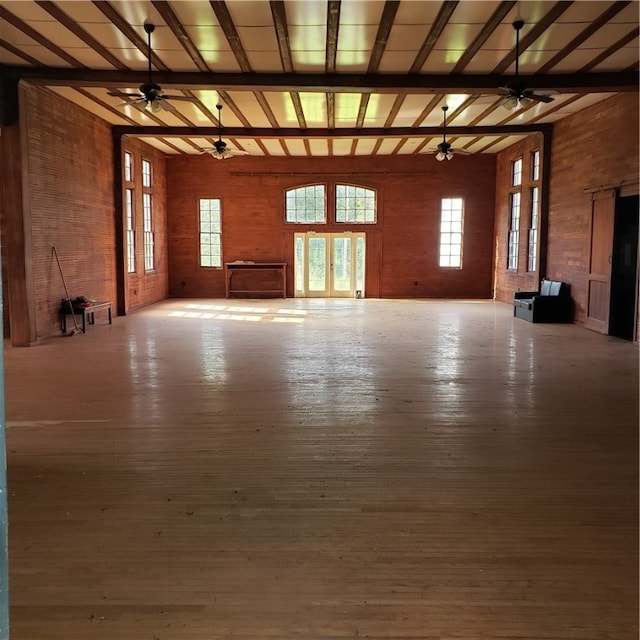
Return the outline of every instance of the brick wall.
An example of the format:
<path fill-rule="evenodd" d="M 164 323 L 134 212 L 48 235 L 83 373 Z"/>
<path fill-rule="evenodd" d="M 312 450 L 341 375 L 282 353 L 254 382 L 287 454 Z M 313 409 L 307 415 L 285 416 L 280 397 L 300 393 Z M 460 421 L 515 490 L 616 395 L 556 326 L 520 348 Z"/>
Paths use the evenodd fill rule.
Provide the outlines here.
<path fill-rule="evenodd" d="M 114 262 L 115 233 L 113 211 L 113 177 L 110 128 L 108 124 L 47 90 L 24 86 L 19 93 L 24 107 L 20 124 L 28 153 L 23 160 L 28 180 L 24 195 L 26 214 L 31 220 L 31 261 L 33 273 L 37 334 L 38 338 L 60 333 L 58 315 L 61 299 L 65 297 L 64 285 L 51 247 L 56 247 L 69 293 L 72 297 L 83 295 L 92 299 L 113 300 L 115 295 Z"/>
<path fill-rule="evenodd" d="M 638 94 L 620 94 L 556 123 L 552 148 L 552 167 L 550 191 L 548 269 L 548 276 L 570 282 L 576 310 L 576 321 L 584 323 L 586 298 L 586 280 L 588 265 L 590 233 L 591 196 L 583 189 L 599 185 L 618 184 L 624 180 L 638 181 L 639 164 L 638 125 L 639 119 Z"/>
<path fill-rule="evenodd" d="M 366 296 L 371 297 L 415 297 L 490 298 L 492 282 L 495 156 L 456 157 L 451 162 L 439 163 L 431 155 L 415 157 L 285 159 L 236 158 L 222 161 L 207 157 L 172 157 L 168 159 L 167 196 L 169 239 L 169 291 L 171 296 L 225 296 L 224 275 L 221 270 L 198 268 L 197 202 L 201 197 L 222 199 L 223 262 L 238 260 L 287 261 L 292 277 L 294 232 L 314 230 L 321 232 L 362 231 L 366 232 Z M 287 225 L 284 221 L 284 194 L 287 189 L 313 183 L 326 183 L 329 202 L 336 182 L 359 185 L 377 190 L 379 222 L 375 225 Z M 462 269 L 444 270 L 437 267 L 440 199 L 444 197 L 461 197 L 465 199 L 464 253 Z M 290 276 L 289 296 L 293 293 Z"/>
<path fill-rule="evenodd" d="M 551 153 L 547 256 L 545 273 L 526 273 L 527 202 L 523 191 L 520 256 L 518 272 L 510 272 L 505 270 L 508 222 L 509 172 L 512 160 L 521 155 L 525 161 L 523 174 L 527 175 L 527 161 L 535 139 L 529 138 L 499 154 L 497 160 L 496 205 L 496 299 L 510 303 L 515 290 L 537 289 L 541 277 L 548 277 L 570 283 L 575 306 L 575 322 L 584 323 L 590 234 L 591 194 L 584 190 L 599 185 L 618 185 L 624 182 L 638 182 L 638 126 L 639 118 L 637 94 L 619 94 L 555 123 Z"/>
<path fill-rule="evenodd" d="M 123 151 L 131 153 L 133 161 L 134 217 L 135 237 L 135 273 L 127 273 L 125 268 L 126 310 L 129 311 L 165 299 L 168 294 L 167 210 L 166 203 L 166 159 L 164 154 L 156 149 L 137 139 L 124 137 Z M 144 230 L 143 209 L 142 162 L 143 158 L 152 164 L 152 191 L 154 239 L 154 269 L 149 271 L 144 269 Z M 126 264 L 126 239 L 124 260 Z M 126 221 L 124 227 L 126 234 Z"/>
<path fill-rule="evenodd" d="M 528 238 L 531 204 L 531 186 L 542 183 L 532 181 L 532 154 L 536 150 L 540 152 L 540 162 L 542 163 L 543 140 L 541 135 L 533 135 L 525 138 L 497 156 L 496 176 L 495 229 L 495 299 L 511 303 L 514 291 L 538 290 L 541 275 L 539 259 L 535 270 L 528 271 Z M 518 270 L 508 269 L 508 242 L 510 215 L 510 195 L 511 191 L 520 191 L 521 197 L 518 254 Z M 512 188 L 512 164 L 518 158 L 522 159 L 522 183 L 520 188 Z M 540 166 L 540 175 L 542 175 L 542 166 Z"/>
<path fill-rule="evenodd" d="M 21 206 L 30 231 L 25 253 L 33 285 L 26 288 L 32 292 L 37 339 L 60 334 L 58 311 L 66 290 L 52 248 L 57 250 L 66 284 L 71 297 L 83 295 L 91 299 L 116 301 L 116 232 L 113 190 L 113 157 L 110 125 L 46 89 L 26 85 L 20 88 L 21 118 L 18 137 L 10 138 L 15 150 L 22 149 L 22 172 L 27 178 L 21 189 L 22 205 L 17 198 L 11 198 Z M 130 147 L 138 160 L 143 155 L 152 160 L 158 195 L 154 201 L 156 228 L 156 269 L 153 273 L 129 278 L 132 294 L 132 307 L 166 298 L 168 286 L 166 228 L 166 176 L 164 155 L 143 143 L 132 140 Z M 3 276 L 7 278 L 5 294 L 15 274 L 11 266 L 12 246 L 5 246 L 3 253 Z M 5 188 L 20 189 L 19 178 L 5 172 Z M 9 296 L 3 295 L 5 306 Z"/>

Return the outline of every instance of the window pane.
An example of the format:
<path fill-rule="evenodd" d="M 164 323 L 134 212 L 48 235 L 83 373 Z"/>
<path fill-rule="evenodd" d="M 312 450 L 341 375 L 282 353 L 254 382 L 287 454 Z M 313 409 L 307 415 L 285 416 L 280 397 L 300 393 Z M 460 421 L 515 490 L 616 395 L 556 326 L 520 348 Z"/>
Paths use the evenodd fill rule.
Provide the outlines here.
<path fill-rule="evenodd" d="M 135 227 L 134 204 L 134 193 L 133 189 L 126 189 L 125 194 L 126 223 L 127 227 L 127 269 L 128 273 L 135 273 Z"/>
<path fill-rule="evenodd" d="M 463 201 L 461 198 L 444 198 L 441 202 L 441 215 L 440 232 L 439 255 L 439 267 L 460 268 L 462 263 L 462 246 L 463 236 L 462 232 L 463 228 L 462 223 Z"/>
<path fill-rule="evenodd" d="M 149 189 L 152 185 L 151 163 L 147 160 L 142 160 L 142 169 L 143 187 L 148 187 Z"/>
<path fill-rule="evenodd" d="M 522 160 L 523 159 L 519 158 L 512 163 L 512 186 L 517 186 L 521 185 L 522 179 Z"/>
<path fill-rule="evenodd" d="M 287 191 L 285 202 L 285 220 L 289 223 L 322 223 L 326 222 L 325 189 L 324 185 L 313 185 L 298 188 Z"/>
<path fill-rule="evenodd" d="M 221 201 L 218 199 L 199 199 L 200 260 L 199 263 L 201 267 L 222 267 L 221 239 Z"/>
<path fill-rule="evenodd" d="M 361 223 L 370 224 L 376 222 L 376 191 L 367 188 L 350 185 L 344 185 L 338 184 L 336 187 L 336 200 L 335 204 L 336 216 L 336 222 L 343 223 Z"/>

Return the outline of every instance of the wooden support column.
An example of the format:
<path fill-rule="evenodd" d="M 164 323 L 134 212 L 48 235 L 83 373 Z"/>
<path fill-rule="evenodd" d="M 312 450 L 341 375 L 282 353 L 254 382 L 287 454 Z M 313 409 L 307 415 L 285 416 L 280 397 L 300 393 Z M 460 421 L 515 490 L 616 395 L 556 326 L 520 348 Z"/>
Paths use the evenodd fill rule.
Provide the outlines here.
<path fill-rule="evenodd" d="M 547 276 L 548 225 L 550 201 L 551 152 L 553 128 L 548 126 L 542 133 L 543 138 L 542 151 L 541 184 L 540 219 L 539 223 L 540 227 L 539 256 L 539 275 L 541 279 Z"/>
<path fill-rule="evenodd" d="M 24 165 L 26 161 L 26 143 L 22 139 L 19 122 L 2 128 L 2 143 L 3 157 L 11 159 L 2 164 L 1 176 L 3 199 L 3 224 L 5 228 L 2 265 L 6 270 L 7 291 L 3 294 L 3 302 L 8 308 L 11 346 L 29 346 L 35 343 L 37 339 L 34 300 L 34 289 L 32 269 L 32 250 L 30 209 L 28 205 L 26 173 Z"/>
<path fill-rule="evenodd" d="M 123 160 L 122 133 L 112 128 L 113 152 L 113 180 L 114 212 L 116 261 L 115 265 L 116 273 L 116 315 L 126 315 L 128 306 L 127 271 L 126 263 L 127 257 L 126 249 L 127 241 L 123 195 Z"/>

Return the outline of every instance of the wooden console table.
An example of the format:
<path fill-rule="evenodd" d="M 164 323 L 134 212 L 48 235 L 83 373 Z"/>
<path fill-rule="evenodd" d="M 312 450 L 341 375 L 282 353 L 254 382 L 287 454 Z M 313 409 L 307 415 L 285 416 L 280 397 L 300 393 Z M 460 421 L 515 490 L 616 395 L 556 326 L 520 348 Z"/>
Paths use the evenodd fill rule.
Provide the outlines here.
<path fill-rule="evenodd" d="M 95 324 L 95 312 L 98 310 L 106 309 L 108 313 L 108 323 L 112 324 L 112 301 L 100 301 L 87 306 L 82 306 L 76 305 L 72 307 L 74 315 L 82 315 L 82 332 L 86 333 L 87 324 Z M 67 330 L 67 316 L 72 314 L 72 310 L 68 303 L 63 303 L 60 310 L 61 329 L 64 334 Z"/>
<path fill-rule="evenodd" d="M 263 294 L 278 294 L 279 297 L 286 298 L 286 263 L 276 262 L 234 262 L 230 263 L 225 263 L 225 272 L 226 298 L 230 298 L 234 294 L 244 294 L 248 296 Z M 269 271 L 279 273 L 281 278 L 281 287 L 275 288 L 252 289 L 248 288 L 244 285 L 240 288 L 234 288 L 232 280 L 234 273 L 255 271 L 262 272 Z"/>

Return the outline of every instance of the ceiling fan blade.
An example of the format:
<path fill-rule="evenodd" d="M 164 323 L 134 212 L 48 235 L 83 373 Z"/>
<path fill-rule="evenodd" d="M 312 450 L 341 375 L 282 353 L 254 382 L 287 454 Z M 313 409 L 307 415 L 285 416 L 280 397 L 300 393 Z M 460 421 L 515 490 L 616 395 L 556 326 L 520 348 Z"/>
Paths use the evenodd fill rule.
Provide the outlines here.
<path fill-rule="evenodd" d="M 126 97 L 141 98 L 141 94 L 139 93 L 131 93 L 115 91 L 110 91 L 107 95 L 114 97 Z"/>
<path fill-rule="evenodd" d="M 190 102 L 194 103 L 198 101 L 198 97 L 194 97 L 175 95 L 168 95 L 163 93 L 161 97 L 173 100 Z"/>
<path fill-rule="evenodd" d="M 163 96 L 159 98 L 158 99 L 162 109 L 166 111 L 172 112 L 176 112 L 176 108 L 169 102 L 165 99 L 169 96 Z"/>
<path fill-rule="evenodd" d="M 525 97 L 538 101 L 538 102 L 549 103 L 554 101 L 553 97 L 548 95 L 532 93 L 533 92 L 525 92 Z"/>

